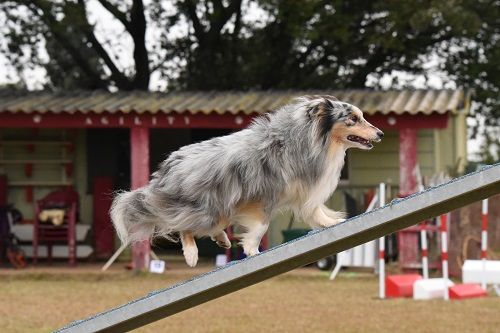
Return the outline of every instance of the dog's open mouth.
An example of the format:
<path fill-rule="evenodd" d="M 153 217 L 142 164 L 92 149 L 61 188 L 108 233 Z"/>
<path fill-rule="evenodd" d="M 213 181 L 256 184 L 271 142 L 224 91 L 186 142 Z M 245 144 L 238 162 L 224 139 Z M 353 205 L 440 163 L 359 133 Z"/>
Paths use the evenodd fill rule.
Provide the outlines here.
<path fill-rule="evenodd" d="M 373 146 L 373 145 L 370 140 L 365 139 L 361 137 L 354 135 L 350 135 L 346 138 L 350 141 L 359 143 L 368 148 L 372 148 Z"/>

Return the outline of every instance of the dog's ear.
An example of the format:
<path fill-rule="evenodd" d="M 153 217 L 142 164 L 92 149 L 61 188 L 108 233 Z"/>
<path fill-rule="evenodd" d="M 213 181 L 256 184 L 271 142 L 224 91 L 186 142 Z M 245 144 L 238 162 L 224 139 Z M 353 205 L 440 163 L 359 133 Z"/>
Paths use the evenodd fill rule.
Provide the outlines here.
<path fill-rule="evenodd" d="M 310 104 L 306 110 L 307 115 L 310 120 L 323 118 L 326 117 L 334 116 L 336 106 L 328 96 L 319 96 L 317 94 L 315 100 L 310 100 Z"/>
<path fill-rule="evenodd" d="M 316 95 L 317 98 L 309 100 L 309 104 L 306 110 L 306 114 L 310 120 L 314 120 L 315 118 L 319 118 L 325 116 L 328 112 L 329 111 L 333 109 L 333 106 L 332 102 L 327 99 L 317 96 Z M 309 96 L 305 97 L 309 99 Z"/>
<path fill-rule="evenodd" d="M 306 112 L 310 121 L 318 122 L 317 123 L 319 130 L 319 134 L 321 138 L 326 139 L 327 136 L 336 120 L 334 113 L 335 106 L 329 98 L 325 98 L 326 97 L 322 96 L 311 101 L 311 105 L 307 108 Z"/>

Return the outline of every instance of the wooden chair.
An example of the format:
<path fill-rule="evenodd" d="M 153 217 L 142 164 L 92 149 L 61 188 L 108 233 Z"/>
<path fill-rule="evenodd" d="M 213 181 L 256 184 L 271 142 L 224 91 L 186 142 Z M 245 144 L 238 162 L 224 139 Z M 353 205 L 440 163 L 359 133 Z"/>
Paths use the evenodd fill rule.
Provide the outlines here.
<path fill-rule="evenodd" d="M 69 265 L 76 265 L 76 225 L 78 213 L 78 193 L 71 188 L 67 188 L 50 193 L 42 199 L 37 201 L 35 205 L 34 231 L 33 234 L 33 263 L 36 264 L 38 260 L 38 246 L 44 243 L 47 247 L 47 254 L 48 262 L 52 264 L 52 246 L 58 244 L 67 244 L 69 253 L 68 255 Z M 39 217 L 41 210 L 53 208 L 64 209 L 65 213 L 64 219 L 62 225 L 57 226 L 50 223 L 44 223 L 40 221 Z"/>

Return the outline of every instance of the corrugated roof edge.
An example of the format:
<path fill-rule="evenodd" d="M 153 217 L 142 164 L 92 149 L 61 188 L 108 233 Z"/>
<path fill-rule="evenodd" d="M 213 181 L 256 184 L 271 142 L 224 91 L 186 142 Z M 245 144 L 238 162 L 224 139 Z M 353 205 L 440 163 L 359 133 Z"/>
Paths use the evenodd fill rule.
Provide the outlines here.
<path fill-rule="evenodd" d="M 0 89 L 0 112 L 22 112 L 26 113 L 37 112 L 100 113 L 109 112 L 168 113 L 172 112 L 209 113 L 229 113 L 236 114 L 241 112 L 248 114 L 268 112 L 296 97 L 306 94 L 330 94 L 359 106 L 369 114 L 379 113 L 416 114 L 445 113 L 449 112 L 456 113 L 462 110 L 468 111 L 472 94 L 471 90 L 460 88 L 436 90 L 432 89 L 378 90 L 362 89 L 340 90 L 282 90 L 214 91 L 186 91 L 160 92 L 128 91 L 110 92 L 102 90 L 88 91 L 49 91 L 45 90 L 33 91 L 7 89 Z M 87 101 L 87 99 L 101 97 L 102 102 L 97 104 Z M 413 108 L 407 109 L 409 99 L 413 102 Z M 262 103 L 263 98 L 267 99 L 266 103 Z M 35 105 L 43 100 L 42 105 Z M 149 108 L 152 103 L 155 107 Z M 275 103 L 277 99 L 281 103 Z M 146 99 L 151 99 L 150 103 Z M 250 108 L 260 106 L 255 109 Z"/>

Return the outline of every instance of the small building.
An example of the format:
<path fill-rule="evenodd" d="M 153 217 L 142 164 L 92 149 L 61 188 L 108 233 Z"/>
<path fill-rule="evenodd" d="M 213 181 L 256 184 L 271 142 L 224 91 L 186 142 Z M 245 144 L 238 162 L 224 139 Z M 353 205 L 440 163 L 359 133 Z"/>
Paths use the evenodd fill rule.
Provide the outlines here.
<path fill-rule="evenodd" d="M 391 186 L 394 194 L 407 195 L 417 190 L 417 164 L 422 176 L 427 177 L 454 167 L 463 172 L 467 157 L 466 141 L 467 137 L 466 119 L 470 106 L 470 94 L 462 89 L 451 90 L 413 90 L 391 91 L 354 90 L 338 91 L 281 91 L 156 93 L 140 92 L 65 92 L 61 93 L 4 91 L 0 93 L 0 187 L 0 204 L 11 203 L 21 211 L 26 224 L 19 238 L 27 242 L 25 249 L 30 256 L 30 221 L 34 219 L 33 203 L 56 188 L 71 186 L 78 192 L 80 199 L 79 256 L 95 255 L 99 257 L 108 257 L 115 247 L 112 227 L 101 200 L 110 197 L 113 190 L 139 187 L 147 183 L 151 172 L 168 154 L 184 145 L 235 131 L 247 126 L 254 117 L 273 110 L 300 95 L 313 93 L 334 95 L 340 100 L 354 104 L 364 111 L 367 120 L 387 133 L 384 140 L 371 151 L 349 150 L 339 189 L 330 203 L 335 209 L 344 209 L 343 190 L 349 191 L 362 209 L 366 192 L 384 181 Z M 271 225 L 267 240 L 271 246 L 282 243 L 281 231 L 287 227 L 288 217 L 278 217 Z M 141 253 L 139 245 L 135 253 Z"/>

